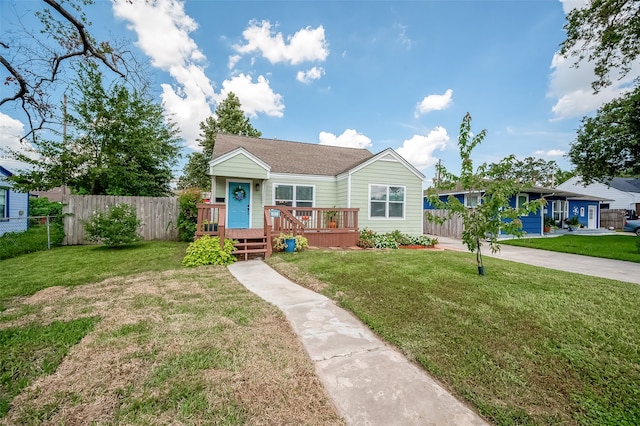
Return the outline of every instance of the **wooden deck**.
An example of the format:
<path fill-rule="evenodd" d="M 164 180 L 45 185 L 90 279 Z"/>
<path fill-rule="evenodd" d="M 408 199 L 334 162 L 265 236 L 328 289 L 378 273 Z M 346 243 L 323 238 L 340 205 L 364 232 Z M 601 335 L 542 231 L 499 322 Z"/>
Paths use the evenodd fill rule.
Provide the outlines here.
<path fill-rule="evenodd" d="M 310 246 L 321 247 L 351 247 L 357 245 L 359 237 L 358 222 L 358 209 L 350 208 L 314 208 L 296 209 L 284 206 L 264 206 L 264 228 L 257 228 L 229 229 L 225 227 L 226 208 L 225 204 L 198 204 L 198 217 L 195 238 L 199 238 L 205 235 L 220 237 L 222 246 L 224 239 L 230 239 L 238 241 L 234 253 L 240 261 L 263 256 L 267 259 L 272 253 L 273 239 L 281 234 L 303 235 L 307 239 Z"/>
<path fill-rule="evenodd" d="M 225 237 L 227 238 L 240 240 L 241 239 L 258 239 L 263 238 L 265 234 L 263 229 L 241 229 L 227 228 L 225 233 Z"/>

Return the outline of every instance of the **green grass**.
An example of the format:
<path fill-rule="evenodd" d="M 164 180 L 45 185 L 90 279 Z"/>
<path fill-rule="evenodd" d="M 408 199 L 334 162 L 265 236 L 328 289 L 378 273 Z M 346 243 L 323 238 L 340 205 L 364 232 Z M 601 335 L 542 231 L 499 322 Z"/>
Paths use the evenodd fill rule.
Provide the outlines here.
<path fill-rule="evenodd" d="M 146 271 L 161 271 L 182 268 L 181 263 L 186 251 L 187 243 L 163 241 L 154 241 L 130 245 L 115 249 L 110 249 L 103 246 L 79 246 L 61 247 L 11 258 L 0 261 L 0 312 L 11 297 L 31 295 L 44 288 L 55 286 L 74 286 L 99 281 L 116 276 L 124 276 Z"/>
<path fill-rule="evenodd" d="M 578 235 L 563 235 L 558 237 L 546 238 L 525 238 L 501 241 L 502 244 L 534 248 L 565 253 L 570 253 L 612 259 L 636 262 L 640 262 L 640 254 L 636 243 L 638 237 L 623 235 L 590 236 Z"/>
<path fill-rule="evenodd" d="M 486 277 L 478 276 L 474 256 L 470 253 L 393 251 L 332 252 L 310 251 L 290 256 L 276 256 L 268 260 L 273 266 L 301 279 L 310 276 L 328 284 L 322 292 L 353 312 L 383 338 L 396 346 L 475 407 L 485 417 L 496 424 L 552 424 L 623 425 L 640 424 L 640 312 L 638 305 L 640 286 L 509 262 L 485 257 Z M 295 266 L 292 272 L 284 262 L 289 262 Z"/>
<path fill-rule="evenodd" d="M 10 258 L 29 253 L 48 249 L 48 238 L 46 225 L 36 224 L 38 225 L 31 225 L 27 231 L 18 233 L 12 232 L 3 234 L 0 238 L 0 260 Z M 64 229 L 62 224 L 56 223 L 50 224 L 50 239 L 51 247 L 60 246 L 64 237 Z"/>
<path fill-rule="evenodd" d="M 76 344 L 88 333 L 92 330 L 94 325 L 100 319 L 94 317 L 79 319 L 67 322 L 61 322 L 57 321 L 45 326 L 34 324 L 23 327 L 0 329 L 0 418 L 4 417 L 8 411 L 10 402 L 23 388 L 27 386 L 37 377 L 53 373 L 71 347 Z"/>
<path fill-rule="evenodd" d="M 185 268 L 180 265 L 187 243 L 148 242 L 115 251 L 93 246 L 67 247 L 25 255 L 0 262 L 0 296 L 7 306 L 0 314 L 0 424 L 75 424 L 84 423 L 145 425 L 174 423 L 187 424 L 343 424 L 316 377 L 313 365 L 281 312 L 247 290 L 222 266 Z M 24 298 L 44 288 L 59 285 L 67 288 L 49 290 L 28 299 Z M 75 344 L 72 355 L 64 357 Z"/>

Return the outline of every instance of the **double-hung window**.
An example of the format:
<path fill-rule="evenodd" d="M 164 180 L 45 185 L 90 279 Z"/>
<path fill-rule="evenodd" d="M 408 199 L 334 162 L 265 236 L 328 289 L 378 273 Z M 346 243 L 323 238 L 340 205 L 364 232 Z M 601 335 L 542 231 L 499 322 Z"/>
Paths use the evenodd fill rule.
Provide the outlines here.
<path fill-rule="evenodd" d="M 481 204 L 481 194 L 479 193 L 469 193 L 464 195 L 464 203 L 466 207 L 473 208 Z"/>
<path fill-rule="evenodd" d="M 518 193 L 516 197 L 516 208 L 520 208 L 524 205 L 529 202 L 529 196 L 528 194 Z"/>
<path fill-rule="evenodd" d="M 0 187 L 0 219 L 8 218 L 9 216 L 8 203 L 8 188 Z"/>
<path fill-rule="evenodd" d="M 314 187 L 312 186 L 285 184 L 276 184 L 274 189 L 275 199 L 275 204 L 277 205 L 293 207 L 313 207 L 314 193 Z"/>
<path fill-rule="evenodd" d="M 403 219 L 405 210 L 405 196 L 406 188 L 403 186 L 381 185 L 370 185 L 370 218 L 382 218 Z"/>

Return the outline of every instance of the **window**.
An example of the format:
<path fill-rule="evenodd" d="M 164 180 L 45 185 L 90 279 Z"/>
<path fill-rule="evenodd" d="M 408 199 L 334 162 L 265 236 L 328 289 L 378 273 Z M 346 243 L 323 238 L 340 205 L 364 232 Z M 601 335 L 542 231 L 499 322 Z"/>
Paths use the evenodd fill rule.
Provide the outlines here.
<path fill-rule="evenodd" d="M 313 207 L 314 186 L 290 185 L 286 185 L 276 184 L 274 192 L 275 196 L 275 205 L 279 205 L 293 207 Z"/>
<path fill-rule="evenodd" d="M 466 207 L 475 207 L 480 204 L 481 204 L 481 194 L 479 193 L 474 193 L 470 194 L 465 194 L 464 197 L 464 203 Z"/>
<path fill-rule="evenodd" d="M 400 219 L 404 218 L 405 192 L 405 187 L 399 186 L 375 185 L 370 185 L 370 218 L 396 218 Z"/>
<path fill-rule="evenodd" d="M 0 218 L 5 218 L 9 217 L 8 204 L 8 189 L 6 188 L 0 187 Z"/>
<path fill-rule="evenodd" d="M 517 194 L 516 199 L 516 208 L 520 208 L 521 207 L 528 202 L 529 202 L 529 195 L 520 193 L 521 194 Z"/>
<path fill-rule="evenodd" d="M 568 202 L 563 200 L 556 200 L 552 202 L 552 216 L 554 221 L 558 222 L 568 217 Z"/>

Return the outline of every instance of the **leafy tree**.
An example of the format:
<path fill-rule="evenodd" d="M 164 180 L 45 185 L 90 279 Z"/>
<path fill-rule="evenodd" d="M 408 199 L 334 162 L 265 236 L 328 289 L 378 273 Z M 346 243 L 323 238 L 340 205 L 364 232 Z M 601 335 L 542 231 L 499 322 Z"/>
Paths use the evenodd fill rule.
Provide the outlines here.
<path fill-rule="evenodd" d="M 492 179 L 513 179 L 524 186 L 533 186 L 554 187 L 565 181 L 573 176 L 574 172 L 570 171 L 562 171 L 554 160 L 549 161 L 539 158 L 531 157 L 527 157 L 522 160 L 514 160 L 513 168 L 506 171 L 509 175 L 500 175 L 501 168 L 497 167 L 493 170 L 494 166 L 490 164 L 488 173 Z"/>
<path fill-rule="evenodd" d="M 254 137 L 260 137 L 261 133 L 252 126 L 249 119 L 245 115 L 241 108 L 241 103 L 234 93 L 230 92 L 226 99 L 221 102 L 217 107 L 215 113 L 216 118 L 210 116 L 204 121 L 200 123 L 201 132 L 198 141 L 203 152 L 195 152 L 189 155 L 187 163 L 183 170 L 183 174 L 180 178 L 178 184 L 178 188 L 183 189 L 191 187 L 205 189 L 210 186 L 208 166 L 214 150 L 216 136 L 218 132 L 223 132 L 231 134 Z"/>
<path fill-rule="evenodd" d="M 611 70 L 619 71 L 621 78 L 628 75 L 640 53 L 640 0 L 592 0 L 584 7 L 574 9 L 567 17 L 565 28 L 567 36 L 561 47 L 561 54 L 577 57 L 576 66 L 584 57 L 595 64 L 596 80 L 591 83 L 595 93 L 611 84 Z M 640 135 L 639 76 L 635 76 L 635 89 L 603 106 L 593 118 L 583 118 L 576 141 L 572 144 L 568 156 L 576 166 L 576 171 L 586 184 L 596 180 L 603 181 L 611 177 L 630 175 L 640 175 Z"/>
<path fill-rule="evenodd" d="M 587 184 L 595 180 L 605 180 L 610 177 L 623 176 L 640 176 L 640 86 L 622 97 L 614 100 L 600 108 L 595 117 L 586 117 L 582 119 L 576 140 L 572 143 L 568 156 L 577 169 L 582 181 Z"/>
<path fill-rule="evenodd" d="M 597 78 L 592 84 L 593 89 L 597 91 L 611 84 L 610 73 L 612 69 L 620 70 L 622 76 L 627 75 L 640 52 L 640 1 L 634 0 L 592 0 L 584 7 L 575 9 L 568 15 L 564 28 L 567 34 L 567 39 L 561 44 L 561 53 L 566 56 L 578 57 L 576 63 L 585 58 L 595 63 L 595 71 Z"/>
<path fill-rule="evenodd" d="M 543 199 L 528 202 L 516 207 L 510 206 L 509 200 L 522 190 L 523 185 L 515 179 L 491 179 L 495 176 L 512 176 L 517 163 L 515 156 L 511 155 L 500 162 L 490 165 L 484 163 L 474 170 L 471 154 L 474 148 L 482 142 L 487 132 L 483 130 L 476 134 L 471 133 L 471 117 L 468 112 L 463 118 L 458 139 L 461 162 L 461 169 L 459 177 L 451 173 L 441 164 L 437 165 L 439 178 L 434 186 L 428 189 L 427 195 L 430 203 L 437 209 L 448 210 L 448 215 L 442 218 L 426 213 L 430 221 L 443 221 L 456 215 L 462 218 L 464 228 L 462 238 L 469 251 L 475 252 L 479 275 L 484 275 L 484 268 L 481 251 L 482 241 L 487 239 L 492 252 L 497 252 L 500 248 L 498 237 L 501 230 L 509 234 L 519 236 L 523 235 L 522 224 L 519 217 L 538 210 L 544 203 Z M 468 207 L 451 195 L 445 202 L 440 199 L 439 192 L 458 188 L 469 194 L 481 194 L 481 198 L 476 207 Z"/>
<path fill-rule="evenodd" d="M 121 84 L 114 84 L 111 89 L 105 89 L 101 74 L 93 64 L 80 65 L 78 76 L 72 88 L 71 112 L 65 114 L 69 129 L 69 135 L 64 135 L 53 141 L 35 136 L 32 150 L 11 152 L 15 158 L 32 166 L 31 170 L 24 170 L 14 175 L 17 187 L 24 190 L 44 190 L 63 185 L 69 186 L 73 192 L 84 194 L 130 195 L 137 196 L 163 196 L 170 193 L 171 168 L 178 156 L 178 131 L 172 123 L 165 121 L 162 107 L 154 102 L 144 89 L 131 91 Z"/>
<path fill-rule="evenodd" d="M 67 0 L 60 3 L 54 0 L 43 0 L 39 2 L 29 2 L 29 6 L 38 4 L 39 8 L 32 13 L 40 20 L 41 29 L 26 30 L 17 11 L 12 23 L 16 24 L 14 29 L 4 28 L 0 45 L 0 64 L 6 72 L 2 79 L 10 94 L 0 100 L 0 106 L 13 103 L 25 113 L 29 127 L 28 135 L 34 131 L 42 128 L 55 117 L 55 105 L 50 100 L 51 94 L 55 92 L 67 69 L 66 65 L 90 62 L 100 64 L 114 75 L 134 79 L 138 73 L 136 60 L 126 48 L 126 44 L 95 40 L 89 30 L 90 24 L 82 10 L 93 4 L 94 0 Z M 10 7 L 2 9 L 9 11 Z"/>

